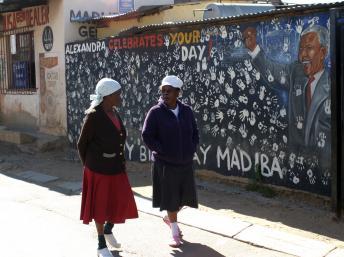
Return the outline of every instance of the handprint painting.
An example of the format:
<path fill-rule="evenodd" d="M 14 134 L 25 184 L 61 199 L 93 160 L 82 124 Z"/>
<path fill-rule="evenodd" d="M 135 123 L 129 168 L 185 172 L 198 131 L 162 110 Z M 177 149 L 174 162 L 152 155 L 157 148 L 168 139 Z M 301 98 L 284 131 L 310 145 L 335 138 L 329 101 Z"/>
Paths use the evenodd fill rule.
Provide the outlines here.
<path fill-rule="evenodd" d="M 170 32 L 158 30 L 143 34 L 126 37 L 109 38 L 103 41 L 93 42 L 97 47 L 89 46 L 85 43 L 67 44 L 66 55 L 69 136 L 72 143 L 77 137 L 83 108 L 89 103 L 83 98 L 90 92 L 95 81 L 102 77 L 112 77 L 118 79 L 122 86 L 123 106 L 121 110 L 129 135 L 126 145 L 127 159 L 137 161 L 149 161 L 151 155 L 140 138 L 141 130 L 146 112 L 155 104 L 159 97 L 158 90 L 162 78 L 171 74 L 176 75 L 184 81 L 180 100 L 193 108 L 200 132 L 200 145 L 194 158 L 195 163 L 199 168 L 212 170 L 227 176 L 254 177 L 256 172 L 260 172 L 262 179 L 266 183 L 294 188 L 326 195 L 330 195 L 331 119 L 329 37 L 329 13 L 318 13 L 310 15 L 268 19 L 241 24 L 237 22 L 213 26 L 195 25 L 191 28 L 177 27 Z"/>

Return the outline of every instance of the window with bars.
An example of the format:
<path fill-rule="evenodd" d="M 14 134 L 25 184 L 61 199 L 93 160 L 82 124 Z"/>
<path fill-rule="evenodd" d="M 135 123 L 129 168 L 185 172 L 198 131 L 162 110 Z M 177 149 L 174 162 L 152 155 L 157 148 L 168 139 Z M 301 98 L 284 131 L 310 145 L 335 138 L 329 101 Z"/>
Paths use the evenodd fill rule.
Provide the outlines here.
<path fill-rule="evenodd" d="M 34 41 L 33 32 L 26 32 L 13 35 L 6 35 L 0 38 L 0 93 L 5 94 L 28 94 L 36 92 L 35 64 L 34 59 Z"/>

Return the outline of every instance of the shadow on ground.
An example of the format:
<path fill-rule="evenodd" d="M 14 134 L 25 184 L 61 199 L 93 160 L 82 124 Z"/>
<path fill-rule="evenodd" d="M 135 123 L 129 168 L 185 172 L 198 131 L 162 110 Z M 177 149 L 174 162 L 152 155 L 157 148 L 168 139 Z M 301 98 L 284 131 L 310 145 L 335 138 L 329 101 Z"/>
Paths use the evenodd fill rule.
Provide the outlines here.
<path fill-rule="evenodd" d="M 237 218 L 256 224 L 261 224 L 271 226 L 285 225 L 294 228 L 311 232 L 339 240 L 344 241 L 344 223 L 332 221 L 334 214 L 325 206 L 317 206 L 299 200 L 296 194 L 293 199 L 289 199 L 278 196 L 274 198 L 266 198 L 255 192 L 251 192 L 236 186 L 224 185 L 213 182 L 198 180 L 198 190 L 199 202 L 202 209 Z M 0 147 L 0 173 L 16 178 L 21 179 L 18 174 L 27 170 L 39 172 L 44 174 L 59 177 L 58 181 L 46 183 L 35 183 L 50 189 L 69 195 L 73 194 L 75 195 L 80 194 L 80 190 L 72 192 L 61 189 L 56 186 L 60 182 L 81 182 L 82 178 L 82 167 L 80 162 L 76 161 L 77 157 L 74 152 L 70 152 L 69 149 L 57 152 L 33 153 L 24 153 L 15 146 L 1 142 Z M 127 162 L 128 175 L 132 186 L 135 189 L 136 195 L 150 199 L 151 191 L 150 163 Z M 218 255 L 208 255 L 211 256 L 220 256 Z"/>
<path fill-rule="evenodd" d="M 182 247 L 174 249 L 171 254 L 171 256 L 178 257 L 187 257 L 185 256 L 192 257 L 204 256 L 211 257 L 226 257 L 208 246 L 201 244 L 197 243 L 193 243 L 183 240 L 183 244 Z"/>

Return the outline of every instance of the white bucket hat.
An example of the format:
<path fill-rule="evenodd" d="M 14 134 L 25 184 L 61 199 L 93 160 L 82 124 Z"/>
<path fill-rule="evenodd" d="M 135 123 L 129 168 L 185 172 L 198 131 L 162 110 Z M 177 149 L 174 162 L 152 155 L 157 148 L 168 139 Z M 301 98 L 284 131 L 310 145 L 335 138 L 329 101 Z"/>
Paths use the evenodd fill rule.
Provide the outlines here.
<path fill-rule="evenodd" d="M 119 83 L 115 80 L 108 78 L 104 78 L 100 80 L 99 81 L 96 86 L 95 93 L 90 95 L 90 100 L 92 100 L 90 107 L 86 110 L 86 114 L 90 112 L 103 101 L 103 97 L 111 94 L 121 89 L 121 87 Z"/>
<path fill-rule="evenodd" d="M 174 75 L 169 75 L 165 77 L 164 77 L 161 83 L 161 87 L 162 86 L 168 85 L 173 87 L 179 89 L 182 87 L 183 83 L 181 79 Z"/>

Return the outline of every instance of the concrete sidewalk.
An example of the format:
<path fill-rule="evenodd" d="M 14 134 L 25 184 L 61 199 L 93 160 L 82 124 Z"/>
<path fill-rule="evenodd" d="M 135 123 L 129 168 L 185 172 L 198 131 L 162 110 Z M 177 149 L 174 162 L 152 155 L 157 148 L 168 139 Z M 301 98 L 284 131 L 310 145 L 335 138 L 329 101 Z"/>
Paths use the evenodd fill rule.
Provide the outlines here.
<path fill-rule="evenodd" d="M 311 257 L 344 257 L 344 249 L 336 248 L 336 246 L 324 242 L 279 231 L 274 229 L 253 224 L 243 221 L 220 215 L 216 215 L 196 209 L 190 208 L 183 208 L 179 214 L 178 219 L 180 223 L 201 229 L 210 232 L 235 239 L 253 245 L 289 254 L 294 256 Z M 138 208 L 141 212 L 161 217 L 163 217 L 165 214 L 157 209 L 153 209 L 151 201 L 140 197 L 135 197 Z"/>
<path fill-rule="evenodd" d="M 281 231 L 268 227 L 255 224 L 238 219 L 212 213 L 196 209 L 188 208 L 183 208 L 179 216 L 179 223 L 196 228 L 252 245 L 296 256 L 309 257 L 340 257 L 344 256 L 344 249 L 339 248 L 332 244 L 319 240 L 312 239 L 298 235 Z M 54 182 L 58 190 L 56 191 L 63 191 L 67 194 L 71 192 L 80 192 L 81 182 L 59 182 L 59 177 L 46 175 L 42 173 L 30 171 L 18 173 L 15 176 L 21 180 L 33 182 L 37 184 L 44 185 L 48 183 Z M 152 208 L 151 200 L 136 195 L 135 198 L 139 211 L 151 215 L 159 217 L 163 217 L 164 213 Z"/>

